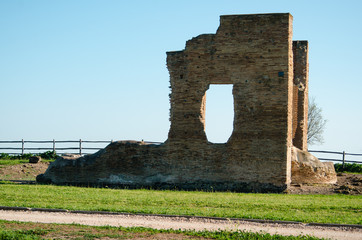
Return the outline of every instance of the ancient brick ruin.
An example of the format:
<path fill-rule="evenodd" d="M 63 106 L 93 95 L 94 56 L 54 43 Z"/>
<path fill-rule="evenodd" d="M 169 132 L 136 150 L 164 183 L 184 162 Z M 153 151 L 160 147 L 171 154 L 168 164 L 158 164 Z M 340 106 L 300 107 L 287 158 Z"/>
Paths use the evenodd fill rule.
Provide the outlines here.
<path fill-rule="evenodd" d="M 110 184 L 134 187 L 229 190 L 234 191 L 282 191 L 288 187 L 291 181 L 291 150 L 293 145 L 303 150 L 307 150 L 308 74 L 308 43 L 304 41 L 292 41 L 292 16 L 288 13 L 278 14 L 230 15 L 220 17 L 220 26 L 215 34 L 204 34 L 187 41 L 185 50 L 167 53 L 167 65 L 170 75 L 171 92 L 170 97 L 170 117 L 171 125 L 167 141 L 161 145 L 147 144 L 140 142 L 121 141 L 112 143 L 104 149 L 95 154 L 77 158 L 60 158 L 50 166 L 46 173 L 38 177 L 38 181 L 60 184 Z M 234 118 L 232 135 L 226 143 L 222 144 L 209 143 L 205 133 L 205 112 L 206 92 L 211 84 L 233 84 Z"/>

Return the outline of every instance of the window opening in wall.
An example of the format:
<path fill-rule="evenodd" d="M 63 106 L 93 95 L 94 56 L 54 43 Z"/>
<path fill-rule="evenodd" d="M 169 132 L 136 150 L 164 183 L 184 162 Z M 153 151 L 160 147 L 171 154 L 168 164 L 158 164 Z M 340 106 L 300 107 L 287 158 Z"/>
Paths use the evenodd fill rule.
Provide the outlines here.
<path fill-rule="evenodd" d="M 234 111 L 234 101 L 232 93 L 233 84 L 211 84 L 208 89 L 206 93 L 206 102 L 205 125 L 205 130 L 208 141 L 215 143 L 223 143 L 227 142 L 232 133 L 233 129 Z"/>

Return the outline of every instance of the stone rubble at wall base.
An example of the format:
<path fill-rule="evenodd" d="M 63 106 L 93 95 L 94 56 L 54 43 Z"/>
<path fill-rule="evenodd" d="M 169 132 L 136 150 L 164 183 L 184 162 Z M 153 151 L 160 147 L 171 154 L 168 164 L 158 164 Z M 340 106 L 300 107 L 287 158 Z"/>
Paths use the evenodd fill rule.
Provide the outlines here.
<path fill-rule="evenodd" d="M 115 187 L 131 189 L 144 188 L 177 190 L 235 191 L 233 192 L 280 192 L 286 189 L 286 186 L 277 187 L 273 184 L 257 182 L 252 182 L 244 180 L 238 176 L 237 172 L 232 169 L 226 171 L 229 166 L 220 167 L 222 159 L 213 159 L 214 163 L 208 167 L 209 161 L 203 161 L 203 159 L 196 159 L 190 160 L 195 164 L 187 164 L 184 158 L 182 162 L 177 159 L 172 159 L 173 154 L 167 143 L 159 145 L 147 144 L 143 142 L 129 141 L 120 141 L 112 143 L 105 148 L 92 155 L 79 156 L 68 156 L 58 157 L 56 161 L 52 162 L 44 174 L 38 175 L 36 180 L 40 183 L 64 185 L 111 187 Z M 225 181 L 225 177 L 223 171 L 235 176 L 233 180 Z"/>
<path fill-rule="evenodd" d="M 310 153 L 306 151 L 303 151 L 293 146 L 292 151 L 292 184 L 303 184 L 324 183 L 333 184 L 337 182 L 337 176 L 332 162 L 321 162 L 318 158 L 314 156 Z"/>

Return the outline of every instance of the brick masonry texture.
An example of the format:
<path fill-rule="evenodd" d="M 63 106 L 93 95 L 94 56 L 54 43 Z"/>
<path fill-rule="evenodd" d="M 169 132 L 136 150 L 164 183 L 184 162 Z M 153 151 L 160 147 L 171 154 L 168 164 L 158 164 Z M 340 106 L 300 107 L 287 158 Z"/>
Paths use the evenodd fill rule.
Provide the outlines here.
<path fill-rule="evenodd" d="M 174 188 L 192 190 L 197 189 L 266 192 L 279 192 L 287 189 L 291 181 L 291 149 L 294 143 L 298 148 L 306 149 L 306 122 L 308 91 L 308 62 L 307 58 L 308 46 L 306 41 L 292 42 L 292 17 L 289 13 L 275 14 L 229 15 L 220 17 L 220 26 L 215 34 L 202 34 L 186 42 L 186 48 L 182 51 L 167 52 L 167 65 L 170 75 L 171 92 L 170 97 L 170 117 L 171 125 L 167 141 L 160 145 L 149 145 L 142 142 L 115 142 L 95 154 L 78 158 L 60 158 L 49 167 L 45 174 L 38 177 L 38 181 L 60 184 L 75 184 L 118 185 L 130 187 L 147 187 L 167 189 Z M 205 132 L 205 114 L 206 92 L 211 84 L 233 84 L 234 112 L 233 132 L 225 144 L 215 144 L 208 141 Z"/>
<path fill-rule="evenodd" d="M 298 148 L 304 151 L 307 151 L 307 147 L 308 111 L 308 74 L 309 70 L 308 55 L 308 41 L 294 41 L 293 44 L 294 68 L 294 86 L 295 92 L 293 92 L 294 96 L 294 100 L 293 123 L 293 144 Z"/>

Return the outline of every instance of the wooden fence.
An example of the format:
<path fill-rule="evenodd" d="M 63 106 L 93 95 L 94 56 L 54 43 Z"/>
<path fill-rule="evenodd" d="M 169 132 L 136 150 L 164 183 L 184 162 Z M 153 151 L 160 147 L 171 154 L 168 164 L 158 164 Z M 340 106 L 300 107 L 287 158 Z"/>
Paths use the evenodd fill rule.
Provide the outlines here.
<path fill-rule="evenodd" d="M 314 153 L 318 153 L 318 156 L 317 156 L 319 160 L 325 161 L 342 162 L 343 166 L 346 163 L 356 163 L 360 164 L 362 163 L 362 154 L 350 153 L 346 153 L 345 151 L 341 152 L 329 151 L 309 150 L 308 150 L 309 152 Z M 328 154 L 333 156 L 335 155 L 339 155 L 340 157 L 339 159 L 333 158 L 329 158 L 319 157 L 321 152 L 323 154 Z M 347 156 L 361 157 L 359 160 L 350 160 L 346 159 L 346 155 Z"/>
<path fill-rule="evenodd" d="M 75 140 L 70 140 L 66 141 L 62 140 L 40 141 L 29 141 L 23 139 L 19 141 L 0 141 L 0 153 L 2 152 L 13 155 L 22 155 L 26 153 L 40 153 L 46 151 L 51 151 L 56 152 L 59 156 L 63 153 L 68 153 L 84 155 L 85 154 L 90 154 L 102 149 L 109 144 L 113 142 L 113 140 L 107 141 L 103 141 Z M 329 161 L 347 163 L 357 163 L 362 164 L 362 159 L 362 154 L 351 153 L 330 151 L 307 150 L 312 153 L 317 153 L 318 158 L 323 161 Z M 162 142 L 156 142 L 144 141 L 145 143 L 152 144 L 159 144 Z M 347 156 L 357 157 L 361 157 L 361 158 L 357 159 L 347 159 Z M 333 158 L 326 158 L 321 155 L 327 154 Z M 65 144 L 73 144 L 73 146 L 63 146 Z M 333 156 L 338 155 L 339 157 L 338 159 Z M 35 148 L 34 145 L 38 145 Z M 49 145 L 46 147 L 43 145 Z M 58 145 L 63 145 L 62 147 Z"/>
<path fill-rule="evenodd" d="M 12 155 L 22 155 L 26 153 L 40 153 L 46 151 L 51 151 L 56 152 L 59 156 L 63 153 L 80 154 L 80 155 L 89 154 L 93 153 L 103 148 L 109 144 L 113 142 L 113 140 L 107 141 L 99 141 L 81 140 L 83 139 L 77 140 L 68 140 L 64 141 L 64 140 L 58 141 L 60 140 L 42 141 L 29 141 L 23 139 L 19 141 L 0 141 L 0 152 L 6 153 Z M 144 141 L 145 143 L 154 144 L 160 144 L 160 142 L 156 142 Z M 72 146 L 66 146 L 61 147 L 58 145 L 65 145 L 63 144 L 74 145 Z M 94 146 L 89 147 L 84 145 L 92 145 Z M 99 145 L 95 147 L 94 144 Z M 3 146 L 5 145 L 11 145 L 9 146 Z M 35 148 L 34 145 L 38 145 Z M 49 145 L 46 147 L 43 145 Z"/>

